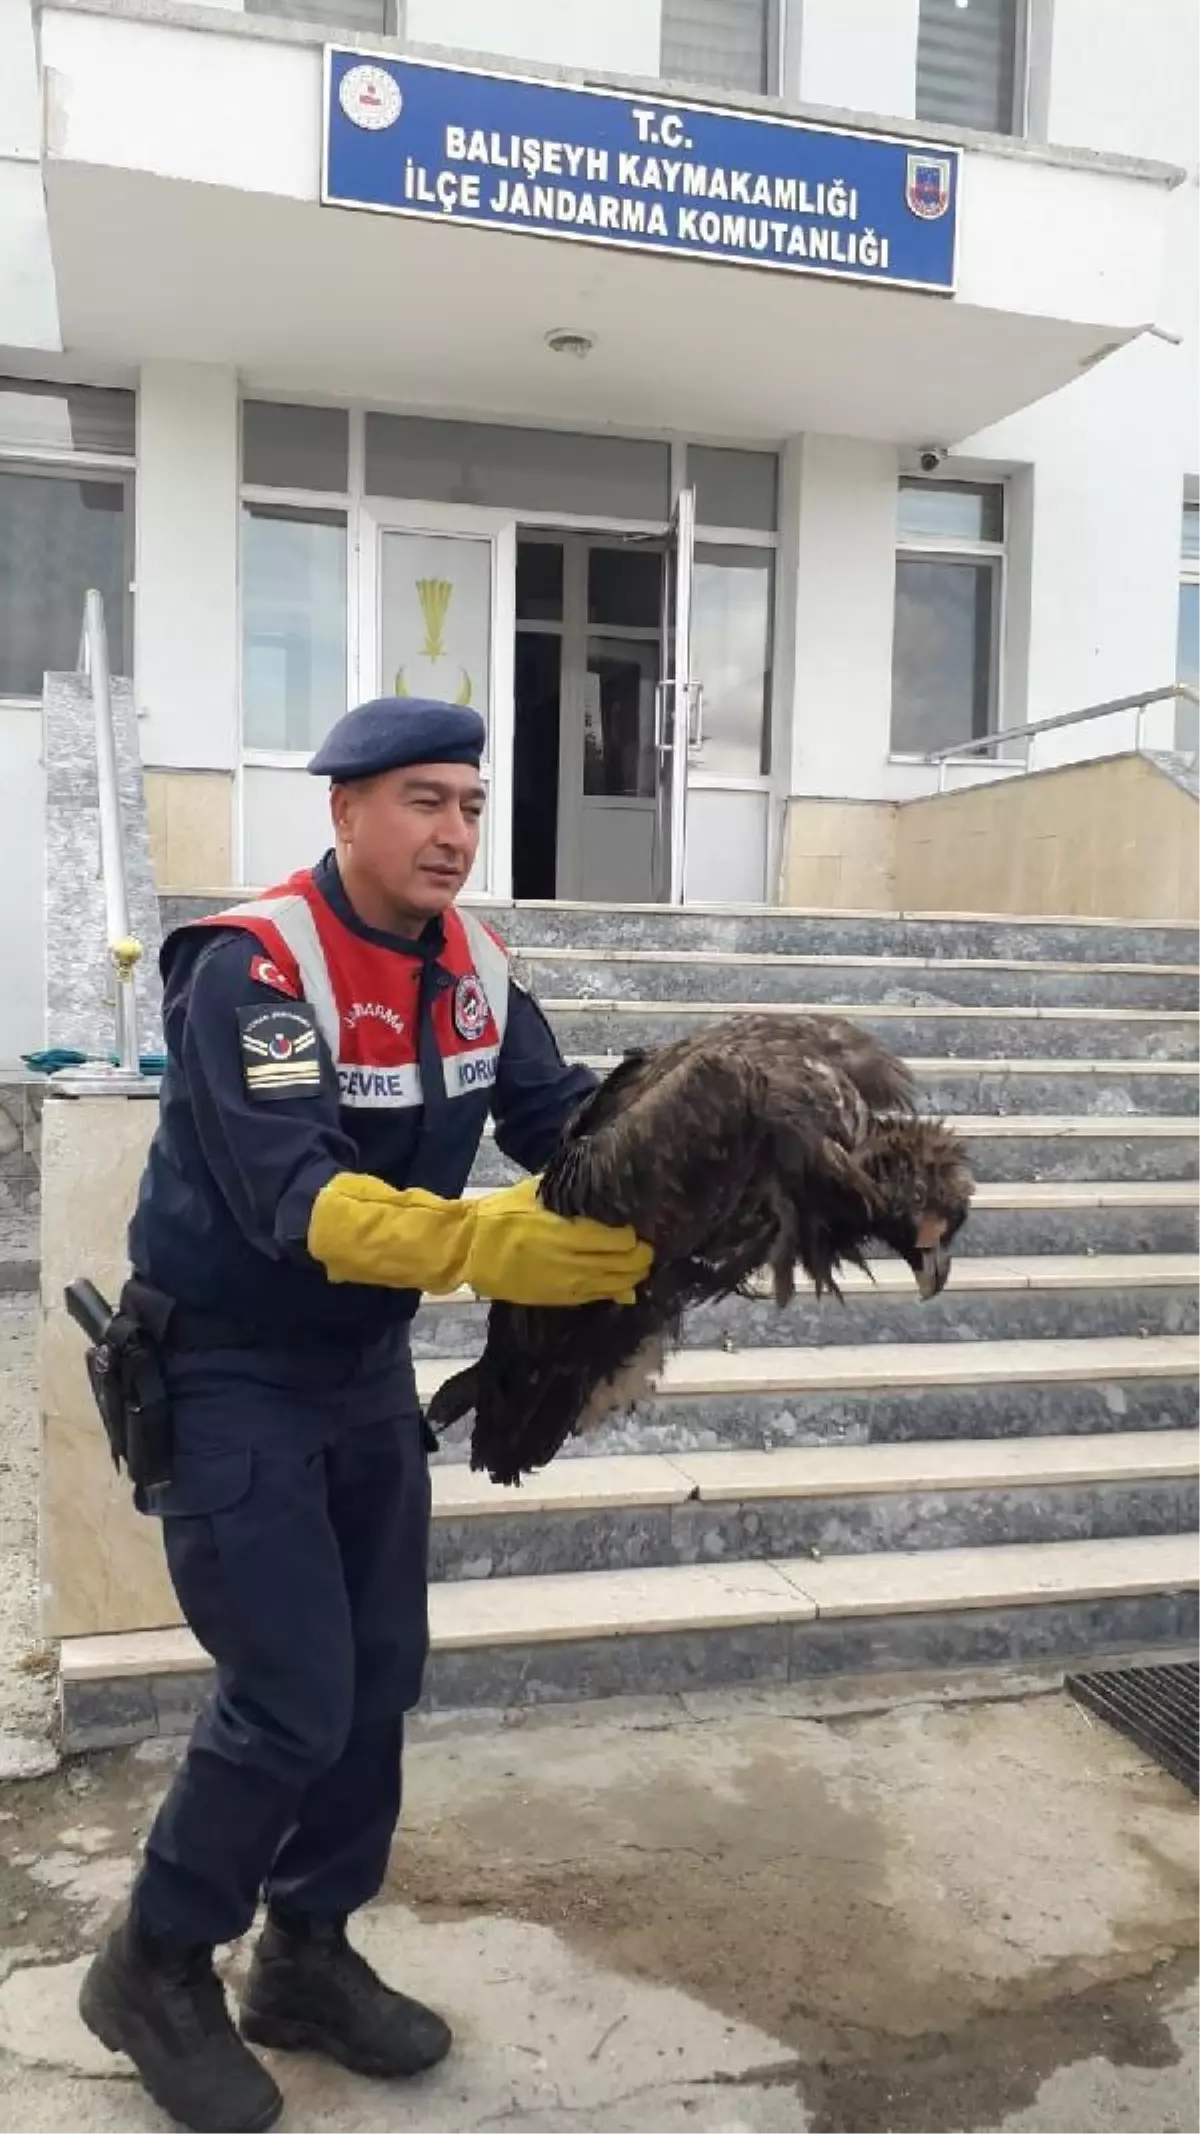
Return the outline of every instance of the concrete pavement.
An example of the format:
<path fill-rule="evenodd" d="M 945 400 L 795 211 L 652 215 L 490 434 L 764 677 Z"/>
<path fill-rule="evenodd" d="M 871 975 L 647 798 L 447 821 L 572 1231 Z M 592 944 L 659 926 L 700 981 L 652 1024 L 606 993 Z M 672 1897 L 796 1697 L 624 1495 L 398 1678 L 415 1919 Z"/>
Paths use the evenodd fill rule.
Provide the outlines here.
<path fill-rule="evenodd" d="M 410 1755 L 405 1827 L 381 1901 L 357 1923 L 357 1939 L 387 1976 L 446 2009 L 459 2036 L 454 2058 L 427 2083 L 399 2090 L 357 2080 L 314 2059 L 275 2058 L 291 2129 L 414 2129 L 459 2134 L 477 2129 L 852 2130 L 1029 2129 L 1034 2134 L 1178 2131 L 1196 2125 L 1195 1806 L 1185 1791 L 1058 1693 L 1005 1701 L 947 1703 L 945 1688 L 915 1686 L 895 1711 L 870 1710 L 878 1695 L 729 1694 L 543 1715 L 485 1714 L 418 1725 Z M 0 1789 L 0 2128 L 8 2133 L 159 2128 L 165 2123 L 122 2068 L 86 2036 L 73 2007 L 87 1949 L 121 1891 L 166 1773 L 161 1744 Z M 227 1967 L 236 1991 L 243 1951 Z"/>

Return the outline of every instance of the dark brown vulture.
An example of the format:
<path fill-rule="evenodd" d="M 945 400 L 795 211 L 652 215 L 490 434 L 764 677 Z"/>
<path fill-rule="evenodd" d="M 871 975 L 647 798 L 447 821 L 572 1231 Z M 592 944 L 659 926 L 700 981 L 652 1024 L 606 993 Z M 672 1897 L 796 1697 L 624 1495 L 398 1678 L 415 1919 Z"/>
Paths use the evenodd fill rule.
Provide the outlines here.
<path fill-rule="evenodd" d="M 574 1115 L 544 1173 L 540 1195 L 553 1212 L 631 1226 L 655 1249 L 655 1265 L 630 1306 L 597 1304 L 570 1310 L 491 1304 L 484 1351 L 477 1363 L 444 1382 L 431 1403 L 428 1421 L 439 1430 L 474 1411 L 471 1465 L 508 1484 L 548 1463 L 568 1437 L 644 1396 L 689 1307 L 743 1291 L 754 1275 L 769 1268 L 780 1307 L 793 1296 L 797 1260 L 819 1294 L 837 1293 L 836 1271 L 845 1263 L 862 1267 L 871 1239 L 891 1248 L 912 1267 L 922 1299 L 937 1295 L 949 1277 L 949 1243 L 964 1221 L 973 1187 L 962 1144 L 942 1123 L 915 1116 L 913 1083 L 906 1067 L 856 1024 L 836 1018 L 762 1014 L 727 1020 L 659 1051 L 627 1057 Z"/>

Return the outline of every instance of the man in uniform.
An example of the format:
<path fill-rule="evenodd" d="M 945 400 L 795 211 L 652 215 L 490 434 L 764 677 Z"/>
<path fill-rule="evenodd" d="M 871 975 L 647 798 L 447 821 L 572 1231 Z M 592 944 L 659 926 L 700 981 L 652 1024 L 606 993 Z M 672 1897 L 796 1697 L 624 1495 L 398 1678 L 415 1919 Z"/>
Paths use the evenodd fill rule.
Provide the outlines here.
<path fill-rule="evenodd" d="M 410 2076 L 438 2063 L 452 2043 L 442 2018 L 384 1984 L 346 1939 L 346 1918 L 380 1889 L 400 1806 L 403 1714 L 418 1701 L 427 1646 L 426 1554 L 431 1482 L 407 1335 L 422 1289 L 445 1294 L 465 1282 L 483 1297 L 545 1306 L 630 1298 L 651 1257 L 630 1231 L 556 1217 L 539 1204 L 533 1180 L 475 1201 L 461 1200 L 490 1108 L 500 1150 L 531 1171 L 542 1165 L 593 1077 L 566 1064 L 535 1002 L 509 975 L 504 948 L 473 914 L 453 908 L 475 858 L 484 803 L 481 719 L 467 708 L 387 699 L 347 713 L 308 766 L 330 780 L 335 847 L 317 866 L 251 903 L 173 932 L 163 950 L 166 1067 L 159 1120 L 129 1237 L 134 1291 L 163 1355 L 175 1433 L 171 1480 L 138 1493 L 140 1508 L 161 1517 L 169 1570 L 184 1617 L 216 1664 L 216 1687 L 151 1831 L 128 1909 L 86 1974 L 80 2012 L 99 2039 L 131 2057 L 149 2094 L 188 2128 L 267 2129 L 283 2107 L 276 2084 L 245 2042 L 321 2051 L 371 2077 Z M 234 2030 L 211 1952 L 247 1931 L 262 1896 L 268 1912 Z"/>

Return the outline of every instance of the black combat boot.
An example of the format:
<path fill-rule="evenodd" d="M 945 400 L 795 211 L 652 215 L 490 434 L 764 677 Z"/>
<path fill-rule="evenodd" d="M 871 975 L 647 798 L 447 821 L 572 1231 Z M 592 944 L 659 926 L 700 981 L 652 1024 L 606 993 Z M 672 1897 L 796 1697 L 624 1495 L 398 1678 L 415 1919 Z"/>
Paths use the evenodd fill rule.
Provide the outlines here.
<path fill-rule="evenodd" d="M 110 1934 L 86 1973 L 80 1996 L 80 2013 L 89 2030 L 109 2049 L 129 2055 L 148 2094 L 169 2115 L 196 2134 L 256 2134 L 275 2125 L 284 2103 L 277 2085 L 236 2033 L 208 1948 L 172 1948 L 140 1932 L 129 1915 Z"/>
<path fill-rule="evenodd" d="M 447 2056 L 452 2040 L 450 2029 L 435 2012 L 386 1986 L 346 1938 L 344 1919 L 269 1915 L 257 1946 L 241 2005 L 240 2020 L 243 2036 L 263 2046 L 321 2052 L 359 2074 L 379 2079 L 414 2076 L 431 2068 Z"/>

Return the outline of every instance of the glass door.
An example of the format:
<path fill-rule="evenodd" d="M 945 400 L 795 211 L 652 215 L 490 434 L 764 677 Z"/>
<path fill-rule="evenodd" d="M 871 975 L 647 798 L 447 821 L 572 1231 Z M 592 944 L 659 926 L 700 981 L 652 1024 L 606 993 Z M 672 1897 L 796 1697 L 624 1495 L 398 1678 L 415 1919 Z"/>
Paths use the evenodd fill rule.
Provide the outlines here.
<path fill-rule="evenodd" d="M 516 522 L 495 512 L 450 510 L 428 505 L 386 503 L 365 510 L 359 594 L 359 696 L 431 697 L 477 709 L 488 727 L 483 770 L 490 796 L 477 861 L 467 886 L 468 893 L 503 899 L 511 894 L 512 846 L 513 684 Z"/>
<path fill-rule="evenodd" d="M 686 486 L 678 494 L 670 523 L 663 575 L 662 606 L 662 677 L 656 693 L 655 749 L 654 894 L 656 901 L 683 904 L 685 884 L 687 780 L 689 742 L 699 739 L 700 690 L 691 673 L 692 606 L 695 541 L 695 490 Z"/>
<path fill-rule="evenodd" d="M 656 695 L 661 672 L 662 536 L 570 533 L 554 537 L 561 564 L 551 620 L 528 622 L 528 631 L 557 631 L 561 650 L 558 683 L 559 720 L 556 893 L 560 899 L 590 903 L 646 904 L 654 900 L 656 745 Z M 518 610 L 529 609 L 532 572 L 518 573 Z M 531 557 L 537 552 L 532 540 L 521 539 L 520 552 Z M 529 718 L 528 704 L 518 699 L 518 725 Z"/>
<path fill-rule="evenodd" d="M 660 614 L 663 565 L 662 543 L 641 538 L 619 542 L 596 536 L 586 547 L 586 629 L 581 667 L 583 761 L 579 893 L 586 902 L 645 903 L 653 900 L 656 693 L 661 673 Z"/>

